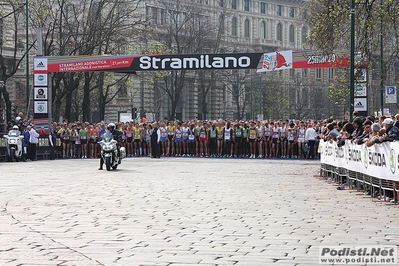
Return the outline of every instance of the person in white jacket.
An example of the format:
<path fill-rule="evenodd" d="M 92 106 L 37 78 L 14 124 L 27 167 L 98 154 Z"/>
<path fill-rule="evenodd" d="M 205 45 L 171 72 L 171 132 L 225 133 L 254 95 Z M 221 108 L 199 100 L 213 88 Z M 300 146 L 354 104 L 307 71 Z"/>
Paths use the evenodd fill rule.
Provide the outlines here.
<path fill-rule="evenodd" d="M 30 136 L 29 140 L 30 144 L 30 160 L 35 161 L 36 161 L 36 157 L 37 149 L 38 139 L 40 135 L 39 134 L 36 130 L 35 127 L 35 125 L 32 125 L 30 130 L 29 131 Z"/>
<path fill-rule="evenodd" d="M 308 145 L 309 158 L 311 159 L 315 158 L 314 151 L 314 147 L 317 134 L 314 128 L 313 129 L 313 125 L 309 123 L 305 135 L 305 141 Z"/>

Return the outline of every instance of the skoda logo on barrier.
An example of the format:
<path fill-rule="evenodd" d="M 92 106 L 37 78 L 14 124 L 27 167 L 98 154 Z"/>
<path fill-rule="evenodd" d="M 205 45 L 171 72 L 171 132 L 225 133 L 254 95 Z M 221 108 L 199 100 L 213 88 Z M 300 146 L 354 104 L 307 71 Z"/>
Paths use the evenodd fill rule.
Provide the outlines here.
<path fill-rule="evenodd" d="M 396 170 L 396 157 L 394 149 L 391 149 L 390 151 L 389 160 L 389 164 L 391 172 L 394 174 Z"/>
<path fill-rule="evenodd" d="M 364 166 L 367 170 L 369 162 L 368 157 L 368 150 L 366 145 L 364 145 L 363 154 L 363 158 Z"/>
<path fill-rule="evenodd" d="M 43 81 L 44 80 L 44 76 L 42 75 L 38 75 L 37 79 L 40 81 Z"/>
<path fill-rule="evenodd" d="M 336 161 L 336 146 L 337 145 L 333 146 L 333 161 Z"/>

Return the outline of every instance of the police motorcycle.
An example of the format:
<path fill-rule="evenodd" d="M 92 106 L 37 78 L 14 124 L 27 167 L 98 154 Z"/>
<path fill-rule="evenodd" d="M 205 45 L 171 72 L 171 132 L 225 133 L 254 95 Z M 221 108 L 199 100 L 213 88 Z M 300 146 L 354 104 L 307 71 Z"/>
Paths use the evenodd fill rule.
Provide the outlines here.
<path fill-rule="evenodd" d="M 23 145 L 22 141 L 24 137 L 19 130 L 18 126 L 15 125 L 8 133 L 8 134 L 3 136 L 7 141 L 7 152 L 8 160 L 12 162 L 22 160 L 24 159 L 23 154 Z"/>
<path fill-rule="evenodd" d="M 102 137 L 102 139 L 99 143 L 101 147 L 101 153 L 100 155 L 106 167 L 107 171 L 111 171 L 111 168 L 115 170 L 118 166 L 120 163 L 121 159 L 125 158 L 126 156 L 126 152 L 124 147 L 120 148 L 119 156 L 118 153 L 117 141 L 113 139 L 113 135 L 110 131 L 106 131 Z"/>

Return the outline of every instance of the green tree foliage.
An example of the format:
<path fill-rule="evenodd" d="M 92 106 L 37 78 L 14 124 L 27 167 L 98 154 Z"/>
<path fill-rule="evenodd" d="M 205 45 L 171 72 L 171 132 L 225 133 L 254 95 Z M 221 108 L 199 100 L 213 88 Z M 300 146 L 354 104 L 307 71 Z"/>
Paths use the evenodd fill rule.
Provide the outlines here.
<path fill-rule="evenodd" d="M 383 39 L 384 61 L 383 69 L 392 69 L 398 60 L 399 46 L 399 5 L 398 1 L 392 0 L 355 0 L 355 50 L 364 54 L 369 58 L 369 76 L 374 75 L 374 78 L 385 79 L 385 71 L 381 73 L 380 59 L 379 58 L 381 43 L 381 36 Z M 308 47 L 316 50 L 320 50 L 326 53 L 330 53 L 335 50 L 350 50 L 350 38 L 351 34 L 350 30 L 351 0 L 313 0 L 308 2 L 305 8 L 309 10 L 309 15 L 307 21 L 311 27 L 311 32 L 308 38 Z M 341 71 L 335 83 L 331 85 L 329 98 L 333 102 L 345 95 L 349 95 L 349 69 L 344 75 Z M 398 77 L 396 76 L 390 80 L 398 82 Z"/>

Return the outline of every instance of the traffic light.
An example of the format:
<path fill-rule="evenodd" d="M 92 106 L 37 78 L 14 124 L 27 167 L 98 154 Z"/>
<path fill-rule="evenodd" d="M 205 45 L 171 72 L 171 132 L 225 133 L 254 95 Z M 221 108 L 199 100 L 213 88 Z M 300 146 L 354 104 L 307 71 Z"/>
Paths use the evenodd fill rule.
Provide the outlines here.
<path fill-rule="evenodd" d="M 141 109 L 140 114 L 140 119 L 144 118 L 145 116 L 146 118 L 146 114 L 144 109 Z"/>
<path fill-rule="evenodd" d="M 137 108 L 132 108 L 132 120 L 135 120 L 137 117 Z"/>

